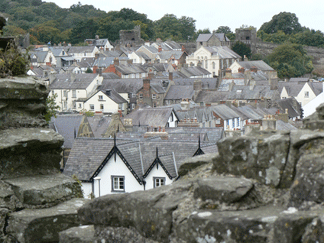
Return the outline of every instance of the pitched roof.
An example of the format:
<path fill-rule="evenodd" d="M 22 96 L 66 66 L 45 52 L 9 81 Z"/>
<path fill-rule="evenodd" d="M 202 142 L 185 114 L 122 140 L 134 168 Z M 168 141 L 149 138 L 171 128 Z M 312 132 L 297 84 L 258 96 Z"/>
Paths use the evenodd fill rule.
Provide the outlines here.
<path fill-rule="evenodd" d="M 201 91 L 200 91 L 195 99 L 195 102 L 198 103 L 202 102 L 207 103 L 216 103 L 222 101 L 226 101 L 229 93 L 228 91 L 213 91 L 203 90 Z"/>
<path fill-rule="evenodd" d="M 216 87 L 217 82 L 217 78 L 200 78 L 198 79 L 202 81 L 202 88 L 205 89 L 215 89 Z M 189 78 L 185 77 L 187 78 L 174 78 L 173 82 L 174 81 L 176 85 L 185 85 L 183 86 L 191 85 L 191 86 L 193 85 L 195 80 L 198 80 L 193 78 Z"/>
<path fill-rule="evenodd" d="M 245 100 L 262 99 L 266 99 L 277 100 L 280 96 L 278 90 L 271 90 L 269 85 L 266 86 L 264 85 L 247 86 L 235 85 L 232 90 L 228 94 L 227 98 L 230 100 Z"/>
<path fill-rule="evenodd" d="M 279 82 L 278 85 L 278 89 L 280 94 L 285 86 L 285 90 L 286 89 L 289 96 L 296 97 L 304 86 L 305 84 L 305 82 Z"/>
<path fill-rule="evenodd" d="M 212 108 L 214 112 L 224 120 L 229 119 L 236 118 L 240 117 L 240 114 L 239 114 L 232 109 L 226 105 L 224 104 L 220 104 L 222 105 L 213 106 Z"/>
<path fill-rule="evenodd" d="M 193 86 L 186 86 L 172 85 L 169 89 L 164 99 L 167 100 L 177 100 L 186 99 L 184 98 L 192 99 L 192 98 L 194 94 Z"/>
<path fill-rule="evenodd" d="M 287 108 L 288 110 L 288 116 L 291 118 L 301 116 L 301 106 L 298 101 L 294 98 L 288 98 L 286 99 L 281 99 L 276 101 L 276 102 L 281 110 L 282 113 L 284 113 Z"/>
<path fill-rule="evenodd" d="M 140 73 L 147 73 L 147 72 L 143 66 L 139 64 L 122 64 L 118 66 L 115 66 L 116 70 L 120 72 L 120 73 L 124 75 Z"/>
<path fill-rule="evenodd" d="M 214 34 L 210 33 L 208 34 L 199 34 L 198 38 L 197 38 L 196 42 L 205 42 L 209 40 L 212 36 Z"/>
<path fill-rule="evenodd" d="M 229 58 L 233 58 L 237 59 L 242 57 L 236 53 L 228 47 L 226 46 L 212 46 L 208 47 L 202 47 L 209 51 L 212 55 L 217 55 L 221 58 L 224 59 Z"/>
<path fill-rule="evenodd" d="M 90 84 L 98 75 L 99 74 L 89 74 L 85 73 L 87 74 L 58 74 L 56 75 L 56 79 L 50 85 L 50 89 L 86 89 Z M 75 76 L 75 79 L 71 78 L 71 77 Z"/>
<path fill-rule="evenodd" d="M 96 47 L 97 46 L 71 46 L 70 48 L 69 46 L 68 52 L 69 54 L 80 53 L 92 53 Z"/>
<path fill-rule="evenodd" d="M 165 127 L 171 114 L 173 110 L 172 108 L 168 107 L 159 107 L 155 108 L 150 108 L 140 109 L 136 110 L 125 116 L 125 118 L 129 118 L 133 119 L 133 124 L 136 125 L 138 124 L 148 126 L 157 126 Z"/>
<path fill-rule="evenodd" d="M 52 126 L 54 130 L 64 137 L 64 142 L 63 146 L 66 148 L 72 148 L 73 143 L 75 138 L 75 131 L 77 132 L 78 130 L 83 117 L 83 115 L 82 115 L 76 114 L 78 115 L 57 115 L 57 117 L 52 117 L 51 120 Z"/>
<path fill-rule="evenodd" d="M 108 67 L 112 64 L 114 63 L 114 57 L 110 57 L 100 56 L 96 59 L 95 60 L 93 66 L 101 67 L 104 68 Z"/>
<path fill-rule="evenodd" d="M 131 93 L 136 94 L 143 86 L 143 80 L 141 79 L 107 79 L 103 73 L 104 80 L 103 78 L 102 85 L 100 86 L 100 90 L 113 89 L 117 92 L 120 93 Z"/>
<path fill-rule="evenodd" d="M 33 57 L 35 54 L 36 58 L 36 59 L 38 63 L 44 63 L 46 57 L 48 53 L 48 51 L 32 51 L 34 52 L 30 52 L 30 56 L 33 60 L 34 59 Z"/>
<path fill-rule="evenodd" d="M 238 61 L 238 64 L 244 68 L 247 69 L 252 69 L 250 68 L 255 67 L 259 70 L 266 71 L 274 71 L 274 69 L 266 63 L 264 61 L 260 60 L 256 60 L 254 61 Z"/>

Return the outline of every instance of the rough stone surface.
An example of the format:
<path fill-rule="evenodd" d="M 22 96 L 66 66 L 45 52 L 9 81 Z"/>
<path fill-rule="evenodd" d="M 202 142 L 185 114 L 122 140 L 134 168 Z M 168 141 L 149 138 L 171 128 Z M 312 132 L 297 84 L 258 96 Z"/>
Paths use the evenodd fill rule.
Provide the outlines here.
<path fill-rule="evenodd" d="M 302 243 L 320 243 L 324 242 L 324 218 L 322 213 L 322 216 L 314 219 L 313 220 L 306 228 L 301 240 Z"/>
<path fill-rule="evenodd" d="M 94 226 L 92 225 L 82 225 L 84 226 L 74 227 L 70 228 L 59 233 L 59 242 L 62 243 L 94 243 L 95 241 L 95 236 L 94 238 L 95 233 Z"/>
<path fill-rule="evenodd" d="M 178 172 L 180 176 L 184 176 L 194 169 L 200 166 L 204 165 L 208 163 L 212 163 L 214 161 L 218 154 L 204 154 L 204 155 L 192 157 L 193 158 L 189 158 L 182 162 L 182 163 L 179 169 L 179 172 Z"/>
<path fill-rule="evenodd" d="M 0 208 L 0 238 L 5 236 L 5 232 L 6 220 L 8 216 L 9 210 L 6 208 Z"/>
<path fill-rule="evenodd" d="M 126 228 L 124 227 L 108 227 L 96 226 L 95 231 L 96 231 L 95 236 L 95 240 L 92 242 L 99 243 L 103 242 L 124 243 L 124 242 L 131 243 L 158 243 L 160 242 L 150 239 L 148 239 L 144 237 L 137 232 L 135 228 L 131 227 Z"/>
<path fill-rule="evenodd" d="M 243 136 L 238 138 L 234 137 L 231 137 L 223 139 L 218 142 L 219 156 L 214 163 L 214 169 L 219 173 L 226 173 L 255 179 L 262 183 L 269 185 L 278 186 L 282 178 L 281 177 L 286 165 L 287 161 L 290 143 L 289 134 L 288 132 L 276 132 L 266 133 L 262 132 L 258 132 L 251 133 L 247 136 Z"/>
<path fill-rule="evenodd" d="M 148 194 L 144 191 L 139 191 L 135 193 L 125 194 L 117 194 L 109 195 L 94 199 L 83 207 L 79 209 L 78 214 L 82 224 L 89 224 L 119 227 L 133 227 L 140 232 L 144 236 L 148 238 L 162 242 L 168 242 L 168 237 L 171 232 L 172 220 L 172 213 L 180 202 L 185 199 L 192 184 L 193 183 L 181 182 L 179 183 L 174 183 L 173 186 L 165 186 L 152 190 Z"/>
<path fill-rule="evenodd" d="M 63 141 L 63 137 L 50 129 L 40 128 L 20 128 L 18 129 L 9 129 L 0 131 L 0 175 L 2 179 L 31 175 L 44 174 L 50 174 L 58 171 L 60 167 L 61 154 Z"/>
<path fill-rule="evenodd" d="M 294 208 L 290 208 L 282 213 L 274 223 L 274 231 L 273 242 L 288 243 L 297 242 L 301 242 L 302 237 L 305 232 L 306 226 L 311 223 L 313 219 L 317 217 L 319 213 L 323 212 L 323 210 L 317 210 L 309 212 L 299 212 Z"/>
<path fill-rule="evenodd" d="M 194 198 L 202 198 L 202 200 L 208 200 L 206 199 L 216 200 L 227 203 L 233 203 L 239 201 L 243 197 L 253 188 L 253 184 L 250 180 L 237 178 L 223 177 L 225 178 L 210 178 L 202 179 L 198 180 L 198 185 L 194 191 Z"/>
<path fill-rule="evenodd" d="M 5 180 L 12 188 L 16 196 L 22 204 L 26 207 L 32 207 L 43 206 L 47 207 L 51 205 L 59 204 L 57 203 L 82 195 L 79 184 L 71 178 L 59 173 L 58 174 L 48 175 L 43 175 L 28 177 L 22 177 L 10 179 Z"/>
<path fill-rule="evenodd" d="M 44 209 L 25 209 L 21 211 L 15 212 L 10 214 L 8 221 L 8 225 L 6 229 L 7 234 L 12 235 L 17 241 L 21 243 L 50 242 L 58 242 L 59 238 L 59 232 L 67 229 L 72 227 L 79 226 L 80 222 L 77 215 L 77 209 L 84 204 L 86 199 L 73 199 L 53 207 Z"/>
<path fill-rule="evenodd" d="M 39 81 L 31 77 L 16 77 L 12 79 L 0 79 L 0 130 L 11 128 L 26 127 L 33 127 L 46 126 L 46 122 L 43 117 L 46 108 L 45 103 L 48 92 L 44 82 Z"/>

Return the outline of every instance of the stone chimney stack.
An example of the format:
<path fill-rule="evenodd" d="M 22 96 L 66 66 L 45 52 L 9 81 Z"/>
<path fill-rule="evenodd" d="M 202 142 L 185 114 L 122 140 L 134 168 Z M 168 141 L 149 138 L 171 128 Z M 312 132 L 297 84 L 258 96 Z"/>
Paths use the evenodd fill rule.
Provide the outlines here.
<path fill-rule="evenodd" d="M 148 79 L 152 80 L 154 75 L 154 74 L 151 70 L 148 74 Z"/>
<path fill-rule="evenodd" d="M 160 45 L 158 48 L 158 52 L 162 52 L 162 47 Z"/>
<path fill-rule="evenodd" d="M 225 78 L 228 79 L 232 78 L 232 72 L 230 68 L 227 68 L 225 71 Z"/>
<path fill-rule="evenodd" d="M 114 64 L 115 66 L 119 66 L 119 59 L 117 58 L 114 59 Z"/>
<path fill-rule="evenodd" d="M 173 81 L 173 72 L 169 72 L 169 80 L 172 81 Z"/>

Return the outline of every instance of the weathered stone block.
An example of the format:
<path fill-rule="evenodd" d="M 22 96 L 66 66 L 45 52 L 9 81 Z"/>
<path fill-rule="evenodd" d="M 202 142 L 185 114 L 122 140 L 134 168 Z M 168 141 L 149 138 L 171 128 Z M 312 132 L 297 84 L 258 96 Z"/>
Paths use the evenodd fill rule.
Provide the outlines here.
<path fill-rule="evenodd" d="M 246 177 L 255 179 L 262 183 L 275 186 L 277 187 L 282 179 L 282 174 L 285 168 L 287 161 L 290 143 L 289 132 L 271 132 L 265 133 L 261 131 L 249 134 L 249 136 L 243 136 L 239 138 L 227 138 L 223 139 L 218 142 L 219 156 L 214 163 L 214 169 L 219 173 L 226 173 L 236 175 L 242 175 Z"/>
<path fill-rule="evenodd" d="M 236 243 L 251 242 L 266 243 L 268 239 L 268 233 L 272 228 L 273 224 L 282 210 L 282 208 L 269 206 L 270 207 L 264 207 L 251 210 L 239 211 L 218 212 L 211 210 L 200 210 L 192 213 L 188 219 L 179 224 L 174 226 L 173 242 L 185 242 L 189 243 L 204 242 L 227 242 Z"/>
<path fill-rule="evenodd" d="M 67 229 L 72 227 L 79 226 L 80 222 L 77 215 L 77 209 L 85 203 L 86 199 L 72 199 L 72 200 L 65 202 L 53 207 L 44 209 L 25 209 L 21 211 L 15 212 L 10 214 L 8 221 L 8 225 L 6 229 L 6 233 L 14 237 L 18 242 L 23 243 L 52 242 L 59 242 L 59 232 Z"/>
<path fill-rule="evenodd" d="M 273 242 L 287 243 L 291 243 L 300 242 L 308 224 L 311 223 L 314 218 L 318 216 L 319 211 L 309 212 L 292 212 L 289 210 L 287 210 L 286 213 L 283 212 L 274 223 L 274 229 Z"/>
<path fill-rule="evenodd" d="M 183 176 L 187 174 L 191 171 L 202 165 L 204 165 L 208 163 L 213 163 L 213 162 L 218 155 L 217 153 L 215 154 L 206 154 L 193 157 L 187 159 L 181 163 L 178 174 L 181 176 Z"/>
<path fill-rule="evenodd" d="M 46 110 L 46 98 L 48 94 L 48 90 L 46 87 L 44 82 L 35 79 L 31 77 L 26 76 L 21 78 L 16 76 L 14 79 L 0 79 L 0 130 L 11 128 L 28 127 L 42 127 L 46 126 L 46 122 L 43 116 Z"/>
<path fill-rule="evenodd" d="M 11 129 L 0 131 L 0 175 L 3 179 L 23 176 L 54 173 L 55 171 L 59 170 L 60 166 L 63 137 L 55 132 L 51 129 L 39 128 L 21 128 L 17 129 Z"/>
<path fill-rule="evenodd" d="M 25 207 L 29 207 L 46 206 L 57 204 L 60 202 L 76 197 L 81 196 L 82 194 L 80 186 L 76 181 L 62 174 L 58 173 L 59 174 L 47 175 L 41 175 L 29 177 L 22 177 L 11 179 L 4 180 L 10 185 L 11 185 L 12 189 L 19 200 Z"/>
<path fill-rule="evenodd" d="M 215 200 L 226 203 L 233 203 L 239 201 L 243 197 L 253 188 L 253 184 L 250 180 L 237 178 L 233 178 L 229 177 L 220 178 L 210 177 L 212 178 L 200 179 L 197 181 L 198 185 L 194 191 L 194 198 L 200 198 L 204 200 L 208 199 Z"/>
<path fill-rule="evenodd" d="M 321 217 L 316 218 L 309 224 L 307 226 L 301 240 L 302 243 L 319 243 L 324 242 L 324 215 L 319 216 Z"/>
<path fill-rule="evenodd" d="M 59 242 L 62 243 L 93 243 L 95 242 L 95 238 L 94 236 L 95 232 L 94 227 L 93 225 L 82 225 L 84 226 L 74 227 L 70 228 L 59 233 Z"/>
<path fill-rule="evenodd" d="M 78 210 L 78 214 L 83 224 L 90 224 L 115 227 L 133 227 L 144 237 L 161 242 L 168 242 L 169 234 L 171 233 L 172 221 L 172 214 L 180 202 L 184 200 L 188 195 L 189 188 L 192 188 L 192 183 L 184 182 L 177 182 L 172 184 L 172 186 L 165 186 L 147 191 L 142 191 L 126 194 L 119 194 L 107 195 L 93 200 Z"/>

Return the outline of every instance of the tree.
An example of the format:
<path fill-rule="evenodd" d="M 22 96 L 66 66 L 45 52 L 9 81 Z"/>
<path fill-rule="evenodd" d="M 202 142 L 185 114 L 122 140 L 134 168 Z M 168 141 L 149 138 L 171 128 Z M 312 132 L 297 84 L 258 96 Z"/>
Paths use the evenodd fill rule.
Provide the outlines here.
<path fill-rule="evenodd" d="M 195 33 L 195 21 L 193 18 L 182 16 L 179 20 L 175 15 L 171 14 L 166 14 L 160 19 L 154 22 L 155 32 L 155 36 L 156 38 L 160 38 L 164 40 L 169 39 L 171 39 L 175 41 L 186 41 L 193 38 Z"/>
<path fill-rule="evenodd" d="M 232 33 L 231 29 L 227 26 L 219 26 L 217 30 L 216 29 L 216 33 L 224 33 L 225 34 Z"/>
<path fill-rule="evenodd" d="M 49 96 L 47 97 L 46 102 L 46 112 L 44 116 L 46 121 L 49 122 L 50 122 L 52 116 L 56 117 L 57 111 L 60 107 L 57 105 L 55 101 L 57 97 L 57 94 L 53 94 L 55 95 Z"/>
<path fill-rule="evenodd" d="M 297 44 L 285 43 L 274 49 L 272 53 L 266 57 L 265 61 L 271 66 L 276 69 L 280 78 L 291 77 L 296 77 L 301 76 L 312 71 L 314 67 L 313 66 L 312 61 L 310 56 L 308 56 L 306 52 L 301 45 Z"/>
<path fill-rule="evenodd" d="M 238 41 L 232 46 L 232 50 L 238 54 L 243 58 L 245 56 L 249 58 L 251 57 L 251 50 L 249 46 L 240 41 Z"/>
<path fill-rule="evenodd" d="M 291 34 L 300 32 L 303 30 L 302 27 L 298 21 L 298 19 L 294 13 L 284 12 L 282 12 L 278 14 L 273 16 L 271 21 L 267 22 L 266 22 L 261 26 L 259 31 L 262 30 L 266 33 L 268 34 L 272 34 L 277 32 L 281 30 L 286 34 Z"/>

